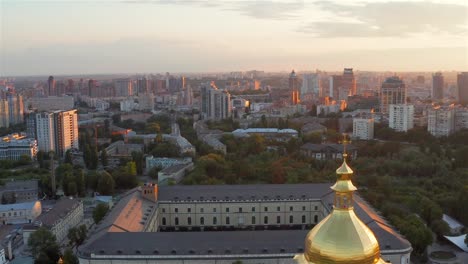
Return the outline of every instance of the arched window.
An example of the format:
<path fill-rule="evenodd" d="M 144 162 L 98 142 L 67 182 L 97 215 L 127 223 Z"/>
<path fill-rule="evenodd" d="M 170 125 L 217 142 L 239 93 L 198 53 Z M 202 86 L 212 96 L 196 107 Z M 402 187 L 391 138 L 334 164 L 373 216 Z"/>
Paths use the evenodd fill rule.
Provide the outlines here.
<path fill-rule="evenodd" d="M 293 222 L 293 215 L 290 215 L 289 218 L 289 223 L 292 224 Z"/>
<path fill-rule="evenodd" d="M 264 219 L 264 224 L 268 224 L 268 216 L 265 216 Z"/>
<path fill-rule="evenodd" d="M 204 221 L 205 223 L 204 218 L 205 217 L 201 217 L 200 220 L 200 225 L 204 225 Z"/>
<path fill-rule="evenodd" d="M 317 223 L 318 221 L 318 215 L 315 215 L 314 218 L 314 223 Z"/>
<path fill-rule="evenodd" d="M 255 216 L 252 216 L 252 225 L 255 225 L 256 224 L 256 220 Z"/>
<path fill-rule="evenodd" d="M 192 223 L 191 217 L 188 217 L 187 221 L 188 225 L 191 225 Z"/>
<path fill-rule="evenodd" d="M 176 226 L 179 225 L 179 221 L 178 217 L 175 217 L 175 224 Z"/>
<path fill-rule="evenodd" d="M 217 225 L 217 217 L 213 217 L 213 225 Z"/>
<path fill-rule="evenodd" d="M 226 225 L 230 225 L 230 218 L 228 217 L 226 217 Z"/>
<path fill-rule="evenodd" d="M 302 223 L 305 224 L 306 222 L 306 216 L 304 215 L 302 215 Z"/>
<path fill-rule="evenodd" d="M 166 219 L 164 216 L 162 219 L 162 225 L 166 225 Z"/>

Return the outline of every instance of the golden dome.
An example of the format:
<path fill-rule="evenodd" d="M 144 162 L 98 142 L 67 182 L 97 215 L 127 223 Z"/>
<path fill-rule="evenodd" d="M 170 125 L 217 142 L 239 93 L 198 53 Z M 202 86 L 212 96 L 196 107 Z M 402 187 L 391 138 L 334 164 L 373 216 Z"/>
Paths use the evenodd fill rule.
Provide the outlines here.
<path fill-rule="evenodd" d="M 374 234 L 357 216 L 354 211 L 353 204 L 354 206 L 353 194 L 357 189 L 352 183 L 350 178 L 353 172 L 346 162 L 346 154 L 343 154 L 344 160 L 342 166 L 335 171 L 339 176 L 338 180 L 331 188 L 335 193 L 333 211 L 310 231 L 305 240 L 305 250 L 303 255 L 298 255 L 295 258 L 298 263 L 321 264 L 374 264 L 387 263 L 380 258 L 380 250 L 378 242 Z"/>

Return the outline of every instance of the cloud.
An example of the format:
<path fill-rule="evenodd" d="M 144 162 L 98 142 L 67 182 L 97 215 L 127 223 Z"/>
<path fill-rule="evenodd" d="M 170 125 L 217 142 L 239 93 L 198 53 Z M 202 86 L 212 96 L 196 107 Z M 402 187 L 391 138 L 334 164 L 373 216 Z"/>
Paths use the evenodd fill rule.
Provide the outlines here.
<path fill-rule="evenodd" d="M 462 5 L 427 2 L 382 2 L 366 3 L 358 5 L 347 5 L 330 2 L 317 2 L 315 5 L 325 11 L 331 12 L 335 16 L 343 20 L 351 20 L 354 22 L 319 21 L 313 22 L 299 29 L 300 32 L 312 33 L 320 37 L 402 37 L 420 33 L 445 34 L 466 34 L 468 31 L 468 6 Z"/>
<path fill-rule="evenodd" d="M 275 1 L 271 0 L 257 1 L 234 1 L 230 0 L 224 1 L 204 0 L 206 1 L 194 0 L 123 0 L 120 2 L 127 4 L 149 4 L 172 5 L 192 5 L 210 8 L 217 8 L 224 11 L 234 11 L 246 16 L 258 19 L 271 19 L 276 20 L 297 18 L 297 12 L 303 9 L 305 5 L 303 0 L 285 1 Z"/>

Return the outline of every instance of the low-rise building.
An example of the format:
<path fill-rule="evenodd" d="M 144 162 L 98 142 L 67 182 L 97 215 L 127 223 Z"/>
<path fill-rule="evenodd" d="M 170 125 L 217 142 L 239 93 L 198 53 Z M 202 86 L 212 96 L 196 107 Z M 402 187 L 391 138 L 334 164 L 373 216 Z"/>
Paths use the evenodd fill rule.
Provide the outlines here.
<path fill-rule="evenodd" d="M 249 128 L 247 129 L 237 129 L 232 132 L 232 134 L 236 137 L 245 137 L 245 135 L 259 135 L 264 137 L 267 139 L 269 139 L 281 141 L 286 141 L 292 138 L 297 138 L 298 136 L 298 131 L 291 129 L 266 128 Z"/>
<path fill-rule="evenodd" d="M 192 158 L 188 157 L 184 158 L 175 158 L 161 157 L 147 156 L 146 159 L 146 170 L 148 171 L 155 167 L 159 168 L 164 169 L 171 166 L 179 164 L 185 164 L 192 163 Z"/>
<path fill-rule="evenodd" d="M 32 223 L 37 217 L 41 215 L 42 211 L 41 201 L 36 201 L 34 202 L 30 202 L 11 204 L 0 204 L 0 220 L 3 225 L 8 224 L 17 224 Z"/>
<path fill-rule="evenodd" d="M 10 203 L 15 203 L 34 202 L 38 200 L 39 194 L 38 180 L 13 180 L 11 181 L 6 181 L 4 185 L 0 187 L 0 197 L 3 203 L 9 204 Z"/>
<path fill-rule="evenodd" d="M 227 153 L 227 149 L 225 144 L 221 142 L 218 138 L 213 135 L 208 134 L 201 137 L 201 140 L 208 145 L 213 148 L 213 149 L 222 153 L 225 154 Z"/>
<path fill-rule="evenodd" d="M 445 214 L 443 214 L 442 220 L 447 224 L 450 230 L 450 233 L 453 235 L 460 235 L 464 229 L 464 225 L 455 219 Z"/>
<path fill-rule="evenodd" d="M 166 168 L 158 172 L 158 185 L 162 186 L 165 185 L 176 184 L 180 182 L 186 174 L 192 170 L 193 170 L 194 166 L 194 165 L 191 161 L 190 163 L 186 163 L 173 165 Z"/>
<path fill-rule="evenodd" d="M 0 160 L 20 160 L 22 156 L 25 156 L 35 161 L 38 150 L 37 141 L 32 138 L 26 138 L 26 135 L 22 134 L 12 134 L 6 136 L 1 139 L 0 144 Z"/>
<path fill-rule="evenodd" d="M 300 149 L 301 153 L 306 156 L 319 160 L 338 160 L 343 158 L 342 154 L 344 151 L 342 144 L 319 144 L 305 143 Z M 357 148 L 352 145 L 348 145 L 346 148 L 348 155 L 351 159 L 355 159 L 357 156 Z"/>
<path fill-rule="evenodd" d="M 37 228 L 41 227 L 45 227 L 51 231 L 55 235 L 58 242 L 62 242 L 67 236 L 68 230 L 78 225 L 83 223 L 84 215 L 83 204 L 80 200 L 76 199 L 63 198 L 56 203 L 50 210 L 48 209 L 34 221 L 34 225 L 23 228 L 23 235 L 25 244 L 27 244 L 30 234 L 34 232 Z"/>

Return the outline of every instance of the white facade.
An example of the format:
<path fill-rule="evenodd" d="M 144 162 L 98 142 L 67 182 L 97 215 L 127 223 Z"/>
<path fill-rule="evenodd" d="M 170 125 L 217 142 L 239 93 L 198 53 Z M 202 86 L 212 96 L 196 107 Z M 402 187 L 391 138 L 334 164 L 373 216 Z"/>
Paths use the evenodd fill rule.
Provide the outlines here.
<path fill-rule="evenodd" d="M 457 108 L 455 111 L 455 131 L 457 131 L 463 129 L 468 129 L 468 108 Z"/>
<path fill-rule="evenodd" d="M 28 202 L 24 203 L 10 204 L 0 205 L 0 220 L 3 225 L 7 224 L 11 224 L 32 223 L 42 212 L 42 208 L 40 200 L 35 202 Z"/>
<path fill-rule="evenodd" d="M 38 149 L 46 153 L 50 151 L 55 151 L 56 148 L 55 143 L 55 138 L 54 117 L 54 113 L 47 113 L 43 112 L 45 113 L 40 113 L 36 114 L 36 133 L 38 144 Z"/>
<path fill-rule="evenodd" d="M 374 119 L 372 118 L 354 118 L 353 121 L 353 137 L 358 139 L 365 140 L 370 140 L 374 138 Z"/>
<path fill-rule="evenodd" d="M 133 98 L 129 98 L 126 100 L 124 100 L 120 102 L 120 110 L 124 112 L 130 112 L 137 108 L 138 104 L 136 104 L 134 99 Z"/>
<path fill-rule="evenodd" d="M 144 111 L 150 111 L 154 110 L 155 104 L 155 98 L 153 94 L 142 94 L 138 96 L 139 110 Z"/>
<path fill-rule="evenodd" d="M 3 138 L 0 142 L 0 160 L 19 160 L 23 156 L 28 156 L 31 160 L 35 159 L 38 149 L 36 140 L 31 138 L 24 138 L 24 136 L 20 136 L 17 134 L 9 135 Z"/>
<path fill-rule="evenodd" d="M 439 137 L 444 136 L 448 136 L 454 132 L 455 124 L 455 110 L 453 105 L 446 107 L 435 107 L 428 110 L 428 132 L 434 136 Z"/>
<path fill-rule="evenodd" d="M 405 104 L 390 104 L 389 107 L 389 127 L 397 131 L 402 132 L 406 132 L 414 127 L 414 106 Z"/>
<path fill-rule="evenodd" d="M 301 90 L 301 96 L 305 95 L 306 94 L 313 94 L 318 96 L 319 95 L 320 87 L 320 76 L 317 74 L 304 74 L 303 76 L 303 80 Z"/>

